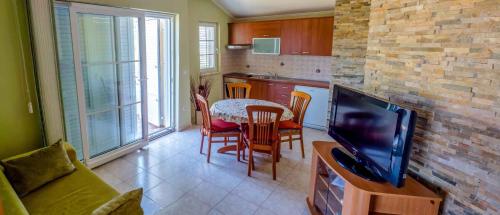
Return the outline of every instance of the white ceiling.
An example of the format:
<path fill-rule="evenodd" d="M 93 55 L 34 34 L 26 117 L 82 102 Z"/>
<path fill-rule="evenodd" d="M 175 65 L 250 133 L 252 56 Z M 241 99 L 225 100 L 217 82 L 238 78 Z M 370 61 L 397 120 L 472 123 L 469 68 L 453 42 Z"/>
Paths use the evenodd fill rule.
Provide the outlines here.
<path fill-rule="evenodd" d="M 233 16 L 237 18 L 252 17 L 259 16 L 276 15 L 292 13 L 315 12 L 319 11 L 332 10 L 335 5 L 335 0 L 212 0 L 217 4 L 224 9 Z"/>

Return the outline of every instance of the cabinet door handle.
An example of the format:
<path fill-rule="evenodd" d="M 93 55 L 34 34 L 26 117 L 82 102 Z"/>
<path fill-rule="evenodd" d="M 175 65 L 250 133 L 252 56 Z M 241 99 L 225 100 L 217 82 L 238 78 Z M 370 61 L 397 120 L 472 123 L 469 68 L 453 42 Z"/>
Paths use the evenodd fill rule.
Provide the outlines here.
<path fill-rule="evenodd" d="M 305 51 L 307 52 L 302 52 L 302 54 L 309 54 L 309 52 Z"/>
<path fill-rule="evenodd" d="M 263 37 L 268 37 L 270 35 L 264 34 Z"/>

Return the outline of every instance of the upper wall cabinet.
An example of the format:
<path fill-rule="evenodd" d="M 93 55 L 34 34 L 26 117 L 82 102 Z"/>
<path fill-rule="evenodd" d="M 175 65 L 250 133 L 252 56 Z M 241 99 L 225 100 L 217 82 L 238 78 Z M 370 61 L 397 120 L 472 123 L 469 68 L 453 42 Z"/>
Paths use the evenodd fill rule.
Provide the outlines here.
<path fill-rule="evenodd" d="M 229 23 L 229 43 L 233 45 L 249 44 L 253 43 L 252 42 L 251 23 Z"/>
<path fill-rule="evenodd" d="M 281 35 L 281 27 L 282 29 L 281 21 L 260 21 L 262 22 L 257 22 L 251 23 L 252 38 L 259 38 L 276 37 L 280 37 Z"/>
<path fill-rule="evenodd" d="M 252 44 L 252 38 L 281 37 L 281 55 L 304 55 L 327 56 L 332 56 L 333 30 L 333 17 L 322 17 L 320 18 L 290 19 L 291 20 L 269 21 L 251 22 L 241 23 L 229 23 L 229 40 L 230 44 Z"/>

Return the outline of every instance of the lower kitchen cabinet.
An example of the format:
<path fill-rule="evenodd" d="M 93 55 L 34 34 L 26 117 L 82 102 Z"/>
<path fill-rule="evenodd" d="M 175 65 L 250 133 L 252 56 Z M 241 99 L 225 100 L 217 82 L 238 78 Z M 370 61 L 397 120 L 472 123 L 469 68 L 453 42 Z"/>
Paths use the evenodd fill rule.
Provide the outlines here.
<path fill-rule="evenodd" d="M 252 85 L 251 93 L 250 98 L 254 99 L 258 99 L 272 101 L 276 103 L 284 105 L 284 106 L 288 106 L 290 102 L 291 94 L 294 88 L 294 84 L 273 82 L 271 81 L 250 80 L 248 83 Z"/>

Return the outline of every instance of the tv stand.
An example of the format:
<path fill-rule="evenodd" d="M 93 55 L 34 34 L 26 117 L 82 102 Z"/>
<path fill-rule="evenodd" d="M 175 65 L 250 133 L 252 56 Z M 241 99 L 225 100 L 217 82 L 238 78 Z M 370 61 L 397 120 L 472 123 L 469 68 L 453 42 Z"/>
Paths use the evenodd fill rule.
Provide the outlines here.
<path fill-rule="evenodd" d="M 364 166 L 358 162 L 350 156 L 337 147 L 336 147 L 332 149 L 331 153 L 339 165 L 353 173 L 367 180 L 377 182 L 384 182 L 384 179 L 379 177 L 375 175 Z"/>
<path fill-rule="evenodd" d="M 308 194 L 306 200 L 309 210 L 312 215 L 337 215 L 341 214 L 348 215 L 389 215 L 401 214 L 410 215 L 438 215 L 440 204 L 443 199 L 411 177 L 407 177 L 403 186 L 399 188 L 393 186 L 386 182 L 376 182 L 365 179 L 345 168 L 339 164 L 349 166 L 349 159 L 341 160 L 348 155 L 335 152 L 342 146 L 336 142 L 314 141 L 312 154 L 310 184 Z M 331 153 L 337 154 L 337 161 Z"/>

